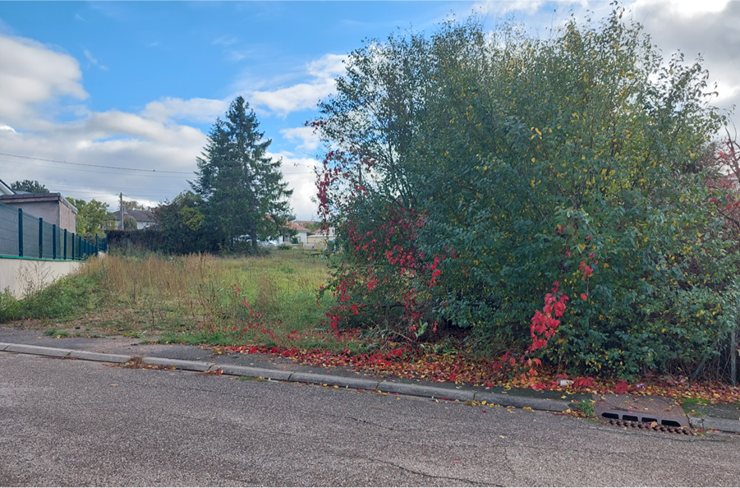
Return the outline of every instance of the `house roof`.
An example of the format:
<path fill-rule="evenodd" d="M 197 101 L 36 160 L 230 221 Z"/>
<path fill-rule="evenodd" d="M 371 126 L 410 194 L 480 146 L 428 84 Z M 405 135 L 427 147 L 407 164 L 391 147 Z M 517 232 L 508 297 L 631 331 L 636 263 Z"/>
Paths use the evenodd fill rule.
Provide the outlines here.
<path fill-rule="evenodd" d="M 293 230 L 295 230 L 300 232 L 302 231 L 310 233 L 310 230 L 302 225 L 298 224 L 294 222 L 288 222 L 287 227 Z"/>
<path fill-rule="evenodd" d="M 135 220 L 140 223 L 151 222 L 155 222 L 154 213 L 148 210 L 132 210 L 124 209 L 123 213 L 124 217 L 131 217 Z M 116 211 L 117 212 L 111 212 L 109 216 L 117 221 L 120 217 L 120 212 Z"/>
<path fill-rule="evenodd" d="M 0 179 L 0 195 L 11 195 L 15 193 L 15 192 L 10 186 L 5 183 Z"/>
<path fill-rule="evenodd" d="M 59 202 L 70 209 L 74 214 L 78 214 L 78 209 L 68 201 L 62 197 L 61 193 L 29 193 L 26 192 L 22 193 L 15 193 L 7 195 L 0 194 L 0 201 L 6 203 L 12 204 L 29 203 L 52 202 Z"/>

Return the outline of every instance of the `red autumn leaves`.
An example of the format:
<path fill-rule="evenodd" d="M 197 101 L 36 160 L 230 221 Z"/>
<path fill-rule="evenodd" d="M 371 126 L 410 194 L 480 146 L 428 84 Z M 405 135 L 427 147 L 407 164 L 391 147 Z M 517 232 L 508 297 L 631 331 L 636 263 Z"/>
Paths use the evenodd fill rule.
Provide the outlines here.
<path fill-rule="evenodd" d="M 531 320 L 530 329 L 531 333 L 532 343 L 526 352 L 531 353 L 538 349 L 544 348 L 547 346 L 549 339 L 555 335 L 560 322 L 559 318 L 563 316 L 569 297 L 559 290 L 559 282 L 554 282 L 552 292 L 545 295 L 545 305 L 542 311 L 537 310 Z"/>

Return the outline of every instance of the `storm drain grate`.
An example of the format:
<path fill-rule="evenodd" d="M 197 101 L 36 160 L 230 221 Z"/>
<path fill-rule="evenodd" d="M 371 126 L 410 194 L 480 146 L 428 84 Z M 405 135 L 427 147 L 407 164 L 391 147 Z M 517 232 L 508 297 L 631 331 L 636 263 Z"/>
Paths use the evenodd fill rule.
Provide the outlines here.
<path fill-rule="evenodd" d="M 674 428 L 681 430 L 689 427 L 689 421 L 680 405 L 672 398 L 608 394 L 597 399 L 594 405 L 595 414 L 614 426 L 618 420 L 623 428 L 633 425 L 651 426 L 648 430 L 670 432 Z"/>
<path fill-rule="evenodd" d="M 663 426 L 670 427 L 682 427 L 680 421 L 681 419 L 675 416 L 672 418 L 662 418 L 662 416 L 653 414 L 642 414 L 638 412 L 630 412 L 626 413 L 621 411 L 601 411 L 601 416 L 606 419 L 627 421 L 648 424 L 656 423 Z"/>
<path fill-rule="evenodd" d="M 656 432 L 660 432 L 684 435 L 693 436 L 697 435 L 693 430 L 688 427 L 676 426 L 670 426 L 658 424 L 656 420 L 649 423 L 642 422 L 631 420 L 624 420 L 602 416 L 602 420 L 608 425 L 637 430 Z"/>

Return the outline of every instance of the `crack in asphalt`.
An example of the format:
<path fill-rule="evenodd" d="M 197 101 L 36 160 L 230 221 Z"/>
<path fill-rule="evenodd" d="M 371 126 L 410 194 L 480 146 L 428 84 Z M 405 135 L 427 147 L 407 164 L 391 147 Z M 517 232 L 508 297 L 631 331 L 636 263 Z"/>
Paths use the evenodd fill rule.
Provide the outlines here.
<path fill-rule="evenodd" d="M 413 474 L 430 478 L 436 479 L 456 481 L 466 483 L 470 485 L 485 486 L 491 486 L 502 487 L 507 485 L 502 485 L 490 483 L 483 483 L 474 481 L 469 479 L 435 475 L 414 470 L 389 461 L 368 457 L 347 457 L 350 459 L 362 459 L 388 465 Z"/>
<path fill-rule="evenodd" d="M 508 451 L 506 447 L 502 447 L 503 453 L 504 462 L 504 466 L 510 471 L 512 476 L 515 480 L 519 478 L 518 474 L 512 466 L 511 460 L 508 457 Z M 527 485 L 532 486 L 534 485 L 525 475 L 524 478 L 528 482 L 524 484 L 513 483 L 522 486 Z"/>
<path fill-rule="evenodd" d="M 343 416 L 339 418 L 342 418 L 370 425 L 383 428 L 391 431 L 395 431 L 396 429 L 377 423 L 362 419 L 348 416 Z"/>

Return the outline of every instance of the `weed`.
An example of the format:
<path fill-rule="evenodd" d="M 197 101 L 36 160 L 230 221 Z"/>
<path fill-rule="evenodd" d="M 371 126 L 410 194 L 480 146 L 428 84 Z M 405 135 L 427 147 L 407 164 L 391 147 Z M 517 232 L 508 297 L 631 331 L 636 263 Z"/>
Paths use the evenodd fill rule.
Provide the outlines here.
<path fill-rule="evenodd" d="M 595 401 L 591 400 L 574 400 L 570 405 L 573 410 L 579 414 L 583 416 L 591 418 L 596 416 L 594 407 Z"/>

